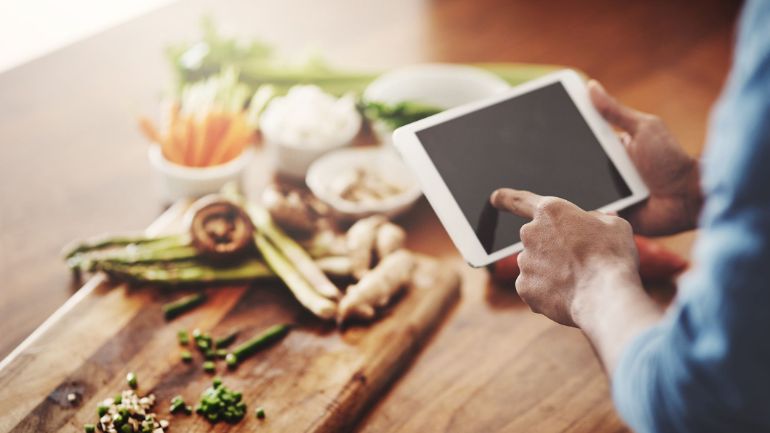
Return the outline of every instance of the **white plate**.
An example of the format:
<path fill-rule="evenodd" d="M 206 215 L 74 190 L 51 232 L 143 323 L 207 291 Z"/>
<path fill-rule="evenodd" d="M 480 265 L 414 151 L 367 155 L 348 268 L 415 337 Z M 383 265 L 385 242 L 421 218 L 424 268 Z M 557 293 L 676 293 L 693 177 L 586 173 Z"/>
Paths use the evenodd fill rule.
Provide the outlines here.
<path fill-rule="evenodd" d="M 409 169 L 393 151 L 388 148 L 352 148 L 335 151 L 320 158 L 311 165 L 307 173 L 306 182 L 310 190 L 322 201 L 331 207 L 340 218 L 347 219 L 357 219 L 376 214 L 383 215 L 390 218 L 394 218 L 408 210 L 419 199 L 422 194 L 420 187 Z M 346 170 L 359 165 L 372 166 L 378 170 L 383 177 L 392 182 L 406 187 L 405 192 L 375 203 L 369 203 L 363 204 L 347 201 L 332 193 L 329 187 L 334 178 Z"/>

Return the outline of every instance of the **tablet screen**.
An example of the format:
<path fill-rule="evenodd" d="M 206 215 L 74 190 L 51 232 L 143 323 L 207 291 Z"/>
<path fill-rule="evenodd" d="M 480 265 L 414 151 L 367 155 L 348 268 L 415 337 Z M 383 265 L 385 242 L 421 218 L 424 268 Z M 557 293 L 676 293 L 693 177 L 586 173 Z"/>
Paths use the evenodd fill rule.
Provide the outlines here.
<path fill-rule="evenodd" d="M 564 198 L 587 210 L 596 209 L 631 195 L 631 191 L 599 143 L 562 84 L 558 82 L 509 99 L 440 124 L 417 131 L 417 135 L 486 251 L 490 254 L 519 242 L 519 231 L 526 219 L 496 210 L 489 205 L 490 194 L 499 187 L 507 187 L 531 191 L 537 194 Z"/>

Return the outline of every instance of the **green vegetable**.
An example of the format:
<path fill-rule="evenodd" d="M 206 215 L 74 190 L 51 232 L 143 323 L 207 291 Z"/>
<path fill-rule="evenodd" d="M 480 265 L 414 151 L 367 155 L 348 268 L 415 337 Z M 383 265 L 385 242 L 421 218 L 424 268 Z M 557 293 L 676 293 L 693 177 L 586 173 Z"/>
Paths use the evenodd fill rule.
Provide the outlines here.
<path fill-rule="evenodd" d="M 192 355 L 190 351 L 188 350 L 182 350 L 180 354 L 180 356 L 183 362 L 188 363 L 192 362 Z"/>
<path fill-rule="evenodd" d="M 245 416 L 246 404 L 242 401 L 242 393 L 234 391 L 226 387 L 219 378 L 215 378 L 211 387 L 206 389 L 202 394 L 199 402 L 195 409 L 196 413 L 204 417 L 214 424 L 221 420 L 230 423 L 239 422 Z"/>
<path fill-rule="evenodd" d="M 214 373 L 216 369 L 216 367 L 213 361 L 205 361 L 202 366 L 204 371 L 208 373 Z"/>
<path fill-rule="evenodd" d="M 234 342 L 238 335 L 239 331 L 235 330 L 230 333 L 224 337 L 220 338 L 215 341 L 215 346 L 217 349 L 226 348 Z"/>
<path fill-rule="evenodd" d="M 91 424 L 86 424 L 85 423 L 84 428 L 85 433 L 95 433 L 96 430 L 95 425 Z"/>
<path fill-rule="evenodd" d="M 118 394 L 114 397 L 113 402 L 114 400 L 114 404 L 118 405 L 122 403 L 122 395 L 120 394 Z"/>
<path fill-rule="evenodd" d="M 250 258 L 229 266 L 214 266 L 201 259 L 133 265 L 117 263 L 111 261 L 97 262 L 94 266 L 95 270 L 103 271 L 113 277 L 137 282 L 168 285 L 189 284 L 222 283 L 275 278 L 275 274 L 270 270 L 262 260 L 255 258 Z"/>
<path fill-rule="evenodd" d="M 102 417 L 108 412 L 108 407 L 103 405 L 99 405 L 97 408 L 97 412 L 99 417 L 101 418 Z"/>
<path fill-rule="evenodd" d="M 130 388 L 135 389 L 137 388 L 137 377 L 135 373 L 133 372 L 128 372 L 126 378 L 127 382 Z"/>
<path fill-rule="evenodd" d="M 185 403 L 183 398 L 179 394 L 178 396 L 173 397 L 171 401 L 170 410 L 169 408 L 170 413 L 177 413 L 181 412 L 183 413 L 190 414 L 191 410 L 190 406 Z"/>
<path fill-rule="evenodd" d="M 206 299 L 205 295 L 201 293 L 186 296 L 166 304 L 162 307 L 166 320 L 170 320 L 202 304 Z"/>
<path fill-rule="evenodd" d="M 180 330 L 177 335 L 178 339 L 180 345 L 187 345 L 189 342 L 189 338 L 188 334 L 186 330 Z"/>
<path fill-rule="evenodd" d="M 129 235 L 107 235 L 93 238 L 72 244 L 64 248 L 62 254 L 66 260 L 80 254 L 96 250 L 101 250 L 113 247 L 124 247 L 130 245 L 139 245 L 163 243 L 173 239 L 179 239 L 178 235 L 155 237 L 148 237 L 142 234 L 133 234 Z"/>
<path fill-rule="evenodd" d="M 217 349 L 215 352 L 215 354 L 216 358 L 223 359 L 225 359 L 228 353 L 225 349 Z"/>
<path fill-rule="evenodd" d="M 266 415 L 265 416 L 265 411 L 263 407 L 260 407 L 256 409 L 256 413 L 255 414 L 257 419 L 265 419 Z"/>
<path fill-rule="evenodd" d="M 394 129 L 444 111 L 441 108 L 427 105 L 412 101 L 404 101 L 394 105 L 390 105 L 380 102 L 371 101 L 362 104 L 362 110 L 369 119 L 378 120 L 382 121 L 392 129 Z"/>
<path fill-rule="evenodd" d="M 237 366 L 238 362 L 238 360 L 236 356 L 232 353 L 228 353 L 225 357 L 226 364 L 229 369 L 233 369 Z"/>
<path fill-rule="evenodd" d="M 132 426 L 129 424 L 125 424 L 121 426 L 121 433 L 134 433 Z"/>
<path fill-rule="evenodd" d="M 233 352 L 227 355 L 226 360 L 228 364 L 237 364 L 256 352 L 281 339 L 287 334 L 291 328 L 288 324 L 279 324 L 272 326 L 251 339 L 236 347 Z"/>

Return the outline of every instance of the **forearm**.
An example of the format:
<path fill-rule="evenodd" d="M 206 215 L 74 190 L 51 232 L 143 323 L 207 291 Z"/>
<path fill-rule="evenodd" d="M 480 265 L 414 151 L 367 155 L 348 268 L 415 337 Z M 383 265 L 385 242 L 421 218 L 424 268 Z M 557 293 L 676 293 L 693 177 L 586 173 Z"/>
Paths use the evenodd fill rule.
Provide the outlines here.
<path fill-rule="evenodd" d="M 582 295 L 576 300 L 573 314 L 576 322 L 591 342 L 609 375 L 613 374 L 624 349 L 637 335 L 659 322 L 663 314 L 663 309 L 658 305 L 645 293 L 637 273 L 627 270 L 609 269 L 598 274 L 594 286 L 590 292 Z"/>

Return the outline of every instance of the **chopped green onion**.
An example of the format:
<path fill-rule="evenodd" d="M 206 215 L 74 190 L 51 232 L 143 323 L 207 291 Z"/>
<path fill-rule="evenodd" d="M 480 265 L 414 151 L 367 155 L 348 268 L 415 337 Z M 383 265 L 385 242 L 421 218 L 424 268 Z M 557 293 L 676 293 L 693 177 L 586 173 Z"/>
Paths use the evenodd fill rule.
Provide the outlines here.
<path fill-rule="evenodd" d="M 238 359 L 236 357 L 233 353 L 229 353 L 225 356 L 225 360 L 227 365 L 229 369 L 232 369 L 236 367 L 238 363 Z"/>
<path fill-rule="evenodd" d="M 214 373 L 216 369 L 214 362 L 210 361 L 205 361 L 203 364 L 203 368 L 205 372 L 210 373 Z"/>
<path fill-rule="evenodd" d="M 237 329 L 226 336 L 218 339 L 216 341 L 216 348 L 219 349 L 227 347 L 233 343 L 237 337 L 239 332 Z"/>
<path fill-rule="evenodd" d="M 236 347 L 232 352 L 235 361 L 233 362 L 237 363 L 242 361 L 249 356 L 255 353 L 261 349 L 282 338 L 289 332 L 290 326 L 286 324 L 278 324 L 271 327 L 251 339 Z M 228 361 L 228 365 L 230 365 L 231 361 Z"/>
<path fill-rule="evenodd" d="M 186 363 L 189 363 L 193 360 L 191 352 L 188 350 L 182 350 L 180 354 L 181 360 Z"/>
<path fill-rule="evenodd" d="M 216 357 L 220 359 L 225 359 L 228 353 L 225 349 L 219 349 L 215 351 L 215 353 Z"/>
<path fill-rule="evenodd" d="M 188 334 L 186 330 L 179 330 L 177 336 L 178 336 L 178 340 L 180 345 L 187 345 L 189 342 L 189 338 Z"/>
<path fill-rule="evenodd" d="M 84 428 L 85 433 L 95 433 L 96 430 L 95 425 L 91 424 L 86 424 L 85 423 Z"/>
<path fill-rule="evenodd" d="M 137 388 L 137 377 L 135 373 L 133 372 L 129 372 L 126 377 L 127 382 L 130 388 L 135 389 Z"/>
<path fill-rule="evenodd" d="M 256 411 L 256 418 L 259 419 L 265 419 L 266 415 L 263 407 L 259 407 Z"/>
<path fill-rule="evenodd" d="M 98 415 L 100 418 L 104 416 L 108 411 L 108 407 L 104 405 L 100 405 L 97 407 L 97 411 Z"/>
<path fill-rule="evenodd" d="M 166 320 L 170 320 L 202 304 L 206 299 L 205 295 L 201 293 L 186 296 L 166 304 L 162 307 Z"/>

